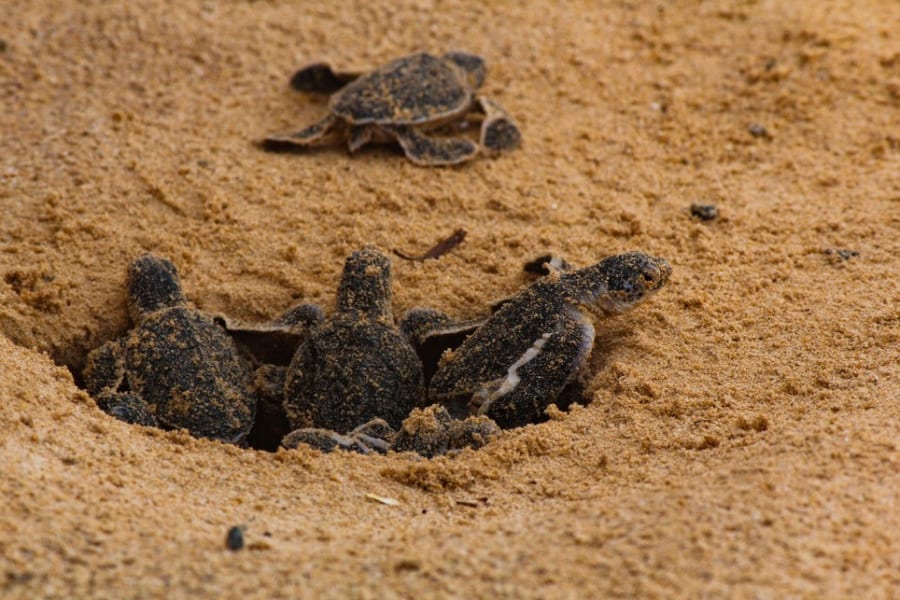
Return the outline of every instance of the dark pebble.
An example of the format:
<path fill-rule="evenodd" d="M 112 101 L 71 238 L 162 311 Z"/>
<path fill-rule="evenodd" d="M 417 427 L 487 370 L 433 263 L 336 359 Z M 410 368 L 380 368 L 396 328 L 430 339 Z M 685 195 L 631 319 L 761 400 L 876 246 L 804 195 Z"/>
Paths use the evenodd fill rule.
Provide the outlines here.
<path fill-rule="evenodd" d="M 855 250 L 843 249 L 831 249 L 829 248 L 824 251 L 825 254 L 829 256 L 833 256 L 845 261 L 849 260 L 852 258 L 859 256 L 859 252 Z"/>
<path fill-rule="evenodd" d="M 691 215 L 700 219 L 700 220 L 707 221 L 713 220 L 717 218 L 719 214 L 718 209 L 715 205 L 708 204 L 691 203 L 690 210 Z"/>
<path fill-rule="evenodd" d="M 236 551 L 243 549 L 245 544 L 244 537 L 244 526 L 233 526 L 228 530 L 226 538 L 226 546 L 229 550 Z"/>
<path fill-rule="evenodd" d="M 759 124 L 755 123 L 748 126 L 748 131 L 753 137 L 760 138 L 765 138 L 767 139 L 771 137 L 769 133 L 765 127 Z"/>

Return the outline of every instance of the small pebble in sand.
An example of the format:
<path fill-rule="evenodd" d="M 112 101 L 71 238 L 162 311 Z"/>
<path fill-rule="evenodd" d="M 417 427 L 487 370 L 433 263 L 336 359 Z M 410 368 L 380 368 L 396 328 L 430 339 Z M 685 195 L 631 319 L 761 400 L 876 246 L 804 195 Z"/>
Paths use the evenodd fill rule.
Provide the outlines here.
<path fill-rule="evenodd" d="M 554 254 L 546 254 L 526 263 L 523 268 L 525 272 L 535 275 L 542 276 L 548 275 L 554 272 L 559 272 L 571 270 L 569 263 L 562 258 Z"/>
<path fill-rule="evenodd" d="M 855 250 L 845 249 L 837 249 L 829 248 L 824 250 L 825 255 L 837 261 L 846 261 L 859 256 L 859 252 Z"/>
<path fill-rule="evenodd" d="M 226 537 L 226 548 L 232 551 L 237 551 L 243 549 L 245 545 L 244 534 L 245 526 L 232 526 L 228 531 Z"/>
<path fill-rule="evenodd" d="M 690 210 L 691 215 L 698 218 L 703 221 L 708 221 L 716 219 L 719 215 L 718 208 L 712 204 L 691 203 Z"/>
<path fill-rule="evenodd" d="M 756 138 L 771 139 L 771 136 L 768 131 L 763 125 L 757 123 L 753 123 L 748 127 L 748 131 L 752 136 Z"/>

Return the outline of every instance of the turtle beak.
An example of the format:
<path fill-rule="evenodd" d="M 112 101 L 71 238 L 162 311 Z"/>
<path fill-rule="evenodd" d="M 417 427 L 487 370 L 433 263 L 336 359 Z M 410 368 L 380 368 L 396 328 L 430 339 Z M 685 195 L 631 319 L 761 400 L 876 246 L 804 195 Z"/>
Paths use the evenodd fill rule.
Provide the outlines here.
<path fill-rule="evenodd" d="M 651 257 L 651 261 L 644 273 L 646 296 L 654 293 L 664 286 L 668 281 L 672 274 L 672 266 L 664 259 L 655 257 Z"/>

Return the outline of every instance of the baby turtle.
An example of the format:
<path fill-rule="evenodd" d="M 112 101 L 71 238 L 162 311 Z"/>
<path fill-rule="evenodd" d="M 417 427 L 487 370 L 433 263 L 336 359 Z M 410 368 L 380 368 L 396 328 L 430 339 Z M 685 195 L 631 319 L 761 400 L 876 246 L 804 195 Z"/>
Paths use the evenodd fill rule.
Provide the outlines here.
<path fill-rule="evenodd" d="M 511 298 L 496 304 L 496 312 L 455 350 L 445 355 L 429 385 L 429 400 L 446 404 L 453 410 L 462 402 L 462 414 L 472 413 L 488 416 L 503 428 L 520 426 L 540 420 L 547 406 L 558 401 L 570 385 L 577 385 L 577 376 L 591 353 L 595 332 L 591 320 L 586 313 L 602 318 L 624 312 L 645 300 L 662 287 L 670 277 L 671 268 L 665 260 L 637 252 L 629 252 L 607 258 L 592 266 L 572 271 L 558 269 L 548 260 L 549 275 L 538 280 Z"/>
<path fill-rule="evenodd" d="M 169 261 L 147 253 L 130 264 L 128 284 L 129 311 L 135 327 L 123 338 L 109 342 L 89 353 L 84 374 L 85 385 L 100 407 L 113 416 L 128 422 L 175 429 L 186 428 L 192 435 L 236 443 L 242 443 L 252 426 L 256 408 L 252 371 L 240 354 L 232 339 L 211 319 L 186 305 L 175 266 Z"/>
<path fill-rule="evenodd" d="M 288 423 L 293 430 L 284 437 L 281 445 L 291 449 L 302 442 L 325 452 L 341 449 L 364 453 L 390 450 L 410 411 L 424 403 L 425 387 L 422 363 L 410 341 L 420 323 L 420 315 L 432 313 L 424 308 L 411 311 L 398 328 L 391 309 L 392 283 L 390 260 L 376 248 L 369 246 L 352 254 L 346 261 L 339 285 L 335 312 L 327 319 L 319 307 L 306 304 L 294 308 L 277 322 L 296 331 L 305 328 L 308 332 L 286 368 L 268 364 L 260 369 L 260 380 L 265 396 L 281 396 Z M 428 435 L 440 437 L 446 441 L 421 444 L 414 433 L 428 429 L 408 424 L 399 449 L 455 448 L 460 444 L 472 447 L 485 443 L 492 429 L 483 420 L 467 419 Z"/>
<path fill-rule="evenodd" d="M 328 319 L 318 306 L 301 304 L 279 320 L 290 327 L 306 328 L 306 335 L 286 368 L 268 366 L 263 377 L 269 395 L 280 394 L 289 425 L 294 431 L 283 439 L 283 446 L 292 447 L 303 442 L 325 451 L 337 448 L 387 450 L 388 440 L 413 408 L 424 401 L 424 384 L 421 361 L 410 344 L 397 327 L 391 310 L 392 284 L 390 260 L 374 247 L 367 247 L 352 254 L 346 261 L 339 285 L 335 311 Z"/>
<path fill-rule="evenodd" d="M 426 53 L 413 54 L 392 61 L 368 73 L 336 72 L 328 64 L 316 63 L 303 68 L 292 77 L 291 85 L 300 92 L 333 93 L 329 101 L 329 113 L 324 119 L 297 132 L 269 136 L 264 141 L 265 148 L 277 150 L 289 147 L 306 147 L 320 143 L 332 133 L 347 136 L 350 151 L 354 152 L 371 141 L 381 142 L 396 140 L 412 162 L 424 166 L 452 165 L 471 159 L 482 149 L 491 153 L 511 150 L 519 145 L 521 138 L 518 128 L 499 104 L 476 93 L 483 84 L 486 74 L 485 62 L 481 57 L 463 52 L 450 52 L 439 57 Z M 424 132 L 454 121 L 460 121 L 474 109 L 483 113 L 479 144 L 464 138 L 432 138 Z"/>

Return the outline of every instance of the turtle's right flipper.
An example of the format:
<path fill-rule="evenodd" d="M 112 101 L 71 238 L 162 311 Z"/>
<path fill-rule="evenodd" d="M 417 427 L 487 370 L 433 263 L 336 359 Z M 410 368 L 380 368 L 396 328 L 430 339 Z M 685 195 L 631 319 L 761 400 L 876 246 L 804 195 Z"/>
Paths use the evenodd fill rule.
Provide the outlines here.
<path fill-rule="evenodd" d="M 443 166 L 454 165 L 474 158 L 478 152 L 478 146 L 470 140 L 459 138 L 431 138 L 408 126 L 386 126 L 382 129 L 395 136 L 406 155 L 411 161 L 420 166 Z"/>
<path fill-rule="evenodd" d="M 374 419 L 356 428 L 347 434 L 343 435 L 331 430 L 322 428 L 302 428 L 292 431 L 282 439 L 282 446 L 287 449 L 297 448 L 301 444 L 305 444 L 324 453 L 340 450 L 355 452 L 362 454 L 379 453 L 385 453 L 390 449 L 395 433 L 383 419 Z"/>
<path fill-rule="evenodd" d="M 489 153 L 497 153 L 516 149 L 521 143 L 521 134 L 518 128 L 506 111 L 497 102 L 479 95 L 478 102 L 485 116 L 481 126 L 480 143 Z"/>
<path fill-rule="evenodd" d="M 320 307 L 309 304 L 301 304 L 291 308 L 279 317 L 271 321 L 263 323 L 247 323 L 232 319 L 224 315 L 214 315 L 213 320 L 227 332 L 241 348 L 245 350 L 258 361 L 265 364 L 287 365 L 299 345 L 311 329 L 324 320 L 324 313 Z"/>
<path fill-rule="evenodd" d="M 476 318 L 463 321 L 455 321 L 443 312 L 427 308 L 413 308 L 408 311 L 401 321 L 400 326 L 401 331 L 407 338 L 422 361 L 426 383 L 430 380 L 436 370 L 440 358 L 446 350 L 458 348 L 468 336 L 486 321 L 487 317 Z"/>

